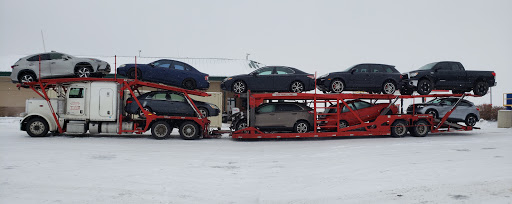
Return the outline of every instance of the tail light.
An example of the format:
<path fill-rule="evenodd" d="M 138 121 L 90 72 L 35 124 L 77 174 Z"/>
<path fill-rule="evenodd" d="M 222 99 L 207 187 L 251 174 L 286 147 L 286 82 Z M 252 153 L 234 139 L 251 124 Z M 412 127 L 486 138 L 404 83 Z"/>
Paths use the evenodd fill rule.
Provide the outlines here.
<path fill-rule="evenodd" d="M 11 68 L 13 69 L 19 65 L 12 65 Z"/>
<path fill-rule="evenodd" d="M 315 79 L 315 76 L 313 75 L 307 75 L 308 78 Z"/>
<path fill-rule="evenodd" d="M 129 104 L 133 102 L 132 100 L 127 100 L 126 103 Z"/>
<path fill-rule="evenodd" d="M 496 74 L 495 71 L 494 73 L 493 71 L 492 74 L 495 78 Z"/>
<path fill-rule="evenodd" d="M 403 75 L 400 75 L 400 79 L 404 78 L 403 77 Z"/>
<path fill-rule="evenodd" d="M 481 109 L 477 108 L 476 107 L 477 111 L 481 111 L 479 110 Z"/>
<path fill-rule="evenodd" d="M 206 75 L 205 78 L 206 81 L 208 81 L 208 77 L 210 76 Z"/>

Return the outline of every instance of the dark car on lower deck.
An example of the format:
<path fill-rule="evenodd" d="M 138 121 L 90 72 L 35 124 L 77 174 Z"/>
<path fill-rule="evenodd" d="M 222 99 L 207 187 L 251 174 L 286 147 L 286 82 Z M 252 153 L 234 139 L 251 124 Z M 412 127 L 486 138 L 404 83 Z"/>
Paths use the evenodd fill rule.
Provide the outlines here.
<path fill-rule="evenodd" d="M 345 71 L 329 73 L 319 77 L 316 81 L 318 89 L 324 92 L 340 93 L 344 91 L 364 91 L 377 93 L 392 94 L 401 86 L 401 73 L 396 70 L 394 66 L 383 64 L 357 64 L 345 70 Z"/>

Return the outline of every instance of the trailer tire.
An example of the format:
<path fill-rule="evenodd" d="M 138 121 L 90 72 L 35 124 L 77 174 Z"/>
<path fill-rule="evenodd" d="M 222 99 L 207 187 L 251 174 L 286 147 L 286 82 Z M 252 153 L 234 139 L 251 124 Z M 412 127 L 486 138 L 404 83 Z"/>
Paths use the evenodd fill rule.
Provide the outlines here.
<path fill-rule="evenodd" d="M 420 120 L 416 122 L 415 121 L 414 126 L 410 127 L 409 130 L 412 136 L 417 137 L 424 137 L 428 134 L 430 126 L 429 123 L 424 120 Z"/>
<path fill-rule="evenodd" d="M 407 122 L 403 120 L 396 120 L 391 126 L 391 136 L 396 137 L 404 137 L 407 133 Z"/>
<path fill-rule="evenodd" d="M 189 121 L 185 121 L 180 125 L 179 132 L 182 139 L 187 140 L 193 140 L 198 139 L 200 134 L 200 130 L 198 126 L 195 122 Z"/>
<path fill-rule="evenodd" d="M 30 137 L 42 137 L 46 136 L 49 130 L 49 126 L 45 119 L 39 117 L 35 117 L 27 122 L 26 126 L 26 130 Z"/>
<path fill-rule="evenodd" d="M 167 139 L 172 131 L 172 128 L 167 122 L 163 121 L 158 121 L 152 124 L 151 131 L 153 138 L 160 140 Z"/>

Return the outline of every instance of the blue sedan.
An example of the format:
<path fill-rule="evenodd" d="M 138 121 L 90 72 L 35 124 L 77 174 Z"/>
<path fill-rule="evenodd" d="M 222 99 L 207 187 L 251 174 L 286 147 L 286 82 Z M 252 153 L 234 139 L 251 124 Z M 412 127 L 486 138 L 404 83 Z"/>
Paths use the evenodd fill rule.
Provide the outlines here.
<path fill-rule="evenodd" d="M 209 87 L 208 74 L 203 73 L 188 64 L 174 60 L 162 59 L 146 64 L 137 64 L 137 78 L 140 80 L 166 84 L 192 90 L 197 89 L 208 89 Z M 135 64 L 123 64 L 117 68 L 117 73 L 126 77 L 134 79 L 135 77 Z"/>

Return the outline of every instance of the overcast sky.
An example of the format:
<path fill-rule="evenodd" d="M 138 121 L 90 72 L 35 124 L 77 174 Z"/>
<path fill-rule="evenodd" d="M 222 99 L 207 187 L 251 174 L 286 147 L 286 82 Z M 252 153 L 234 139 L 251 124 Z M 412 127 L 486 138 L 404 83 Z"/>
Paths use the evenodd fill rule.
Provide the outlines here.
<path fill-rule="evenodd" d="M 365 62 L 385 63 L 395 65 L 400 72 L 410 71 L 430 62 L 444 60 L 461 61 L 469 70 L 496 70 L 499 87 L 493 89 L 495 104 L 502 104 L 502 92 L 512 92 L 512 13 L 512 0 L 483 0 L 479 1 L 467 0 L 454 1 L 438 0 L 421 1 L 405 0 L 384 1 L 380 0 L 368 1 L 283 1 L 273 0 L 243 1 L 239 0 L 227 1 L 126 1 L 90 0 L 86 1 L 22 0 L 0 0 L 0 55 L 26 55 L 42 52 L 41 29 L 45 36 L 46 49 L 59 51 L 75 55 L 138 55 L 138 50 L 142 50 L 141 56 L 200 57 L 244 58 L 250 52 L 250 58 L 268 65 L 285 65 L 299 68 L 307 72 L 321 74 L 342 70 L 352 65 Z"/>

